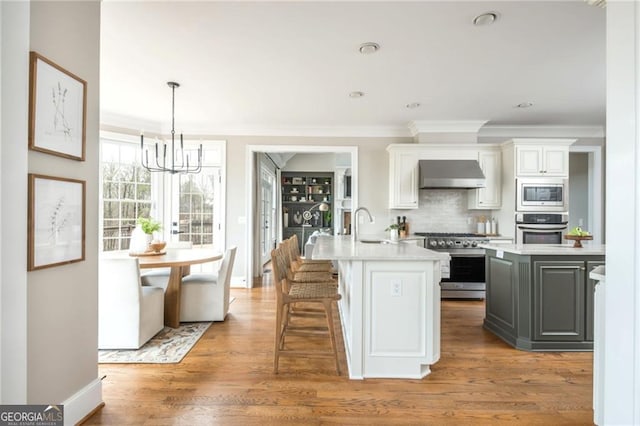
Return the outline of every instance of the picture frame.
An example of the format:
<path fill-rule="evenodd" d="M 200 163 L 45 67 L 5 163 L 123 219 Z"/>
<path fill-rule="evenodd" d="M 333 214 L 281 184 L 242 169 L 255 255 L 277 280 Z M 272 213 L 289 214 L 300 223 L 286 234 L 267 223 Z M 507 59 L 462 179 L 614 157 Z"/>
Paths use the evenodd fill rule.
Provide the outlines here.
<path fill-rule="evenodd" d="M 81 261 L 85 261 L 85 217 L 86 181 L 80 180 L 29 173 L 28 178 L 28 245 L 27 270 L 32 271 Z"/>
<path fill-rule="evenodd" d="M 30 56 L 29 99 L 29 122 L 28 139 L 29 149 L 80 161 L 85 161 L 86 130 L 87 82 L 36 52 L 31 51 Z"/>

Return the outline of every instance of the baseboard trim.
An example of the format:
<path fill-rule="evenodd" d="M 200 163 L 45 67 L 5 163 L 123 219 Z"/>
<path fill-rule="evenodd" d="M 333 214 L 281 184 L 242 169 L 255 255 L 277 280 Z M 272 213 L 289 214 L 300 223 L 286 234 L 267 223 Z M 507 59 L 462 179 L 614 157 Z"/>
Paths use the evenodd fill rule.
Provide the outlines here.
<path fill-rule="evenodd" d="M 86 420 L 86 418 L 94 412 L 104 404 L 102 400 L 102 384 L 101 379 L 97 378 L 63 402 L 64 408 L 64 426 L 70 426 L 77 425 Z"/>
<path fill-rule="evenodd" d="M 79 426 L 83 424 L 87 421 L 95 414 L 101 410 L 105 406 L 105 402 L 102 402 L 84 417 L 75 425 Z"/>

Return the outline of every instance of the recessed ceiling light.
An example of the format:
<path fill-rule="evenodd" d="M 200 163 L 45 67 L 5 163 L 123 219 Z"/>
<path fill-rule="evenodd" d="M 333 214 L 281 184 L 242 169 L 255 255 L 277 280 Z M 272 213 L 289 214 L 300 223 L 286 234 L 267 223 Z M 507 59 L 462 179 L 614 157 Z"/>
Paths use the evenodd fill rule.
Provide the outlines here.
<path fill-rule="evenodd" d="M 528 108 L 533 106 L 533 103 L 531 102 L 524 102 L 516 105 L 517 108 Z"/>
<path fill-rule="evenodd" d="M 413 103 L 406 104 L 406 108 L 411 109 L 419 108 L 421 105 L 421 104 L 417 102 L 413 102 Z"/>
<path fill-rule="evenodd" d="M 499 14 L 496 12 L 487 12 L 476 16 L 473 20 L 473 24 L 476 26 L 487 26 L 493 24 L 499 18 Z"/>
<path fill-rule="evenodd" d="M 364 96 L 364 92 L 358 91 L 354 91 L 349 93 L 349 97 L 354 98 L 359 98 Z"/>
<path fill-rule="evenodd" d="M 379 44 L 372 42 L 368 42 L 361 44 L 359 47 L 359 52 L 362 54 L 371 54 L 377 52 L 380 48 Z"/>

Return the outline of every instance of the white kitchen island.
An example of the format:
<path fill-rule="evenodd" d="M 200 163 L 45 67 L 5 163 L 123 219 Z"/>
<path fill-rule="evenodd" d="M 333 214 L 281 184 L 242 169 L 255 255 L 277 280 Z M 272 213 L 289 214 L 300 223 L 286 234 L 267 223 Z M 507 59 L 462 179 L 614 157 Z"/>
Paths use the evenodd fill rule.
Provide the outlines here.
<path fill-rule="evenodd" d="M 440 359 L 440 262 L 449 260 L 448 253 L 439 253 L 406 243 L 373 243 L 353 242 L 350 236 L 318 237 L 311 258 L 337 261 L 339 273 L 339 289 L 342 299 L 338 302 L 350 379 L 377 378 L 402 378 L 421 379 L 430 373 L 430 366 Z"/>

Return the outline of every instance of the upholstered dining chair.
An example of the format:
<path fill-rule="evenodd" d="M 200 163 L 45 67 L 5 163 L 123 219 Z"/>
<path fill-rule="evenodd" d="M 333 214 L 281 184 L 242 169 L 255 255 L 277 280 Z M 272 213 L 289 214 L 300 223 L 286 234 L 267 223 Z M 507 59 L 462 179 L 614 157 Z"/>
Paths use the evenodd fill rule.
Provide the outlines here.
<path fill-rule="evenodd" d="M 164 290 L 159 287 L 141 285 L 138 258 L 126 258 L 124 259 L 100 259 L 99 268 L 99 322 L 98 349 L 137 349 L 164 328 Z"/>
<path fill-rule="evenodd" d="M 180 313 L 180 322 L 209 321 L 224 321 L 228 311 L 230 299 L 230 281 L 237 248 L 235 246 L 226 250 L 224 256 L 217 274 L 208 274 L 202 273 L 190 274 L 182 278 L 181 286 Z"/>
<path fill-rule="evenodd" d="M 141 273 L 141 281 L 143 286 L 154 286 L 163 288 L 166 291 L 168 284 L 170 273 L 170 268 L 155 268 L 146 270 Z M 166 250 L 176 249 L 189 249 L 193 246 L 191 241 L 172 241 L 167 243 Z"/>

